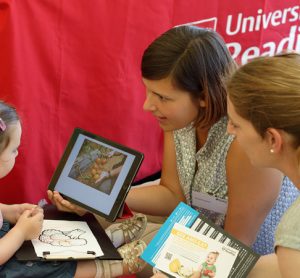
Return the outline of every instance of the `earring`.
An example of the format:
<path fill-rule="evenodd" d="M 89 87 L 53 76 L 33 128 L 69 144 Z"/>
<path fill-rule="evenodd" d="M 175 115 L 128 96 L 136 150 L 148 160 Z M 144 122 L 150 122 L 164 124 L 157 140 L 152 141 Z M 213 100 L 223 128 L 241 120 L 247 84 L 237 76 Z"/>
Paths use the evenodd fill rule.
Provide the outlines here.
<path fill-rule="evenodd" d="M 273 154 L 274 153 L 274 149 L 270 149 L 270 153 Z"/>

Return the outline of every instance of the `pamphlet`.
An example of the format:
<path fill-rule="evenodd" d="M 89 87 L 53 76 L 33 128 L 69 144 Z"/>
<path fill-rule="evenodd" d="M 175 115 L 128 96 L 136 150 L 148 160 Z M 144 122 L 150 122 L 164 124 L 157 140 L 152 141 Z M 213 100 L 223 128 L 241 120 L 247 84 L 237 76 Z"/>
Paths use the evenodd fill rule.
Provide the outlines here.
<path fill-rule="evenodd" d="M 196 271 L 201 271 L 203 277 L 209 277 L 212 275 L 207 275 L 210 271 L 214 272 L 215 278 L 243 278 L 247 276 L 251 269 L 255 264 L 259 257 L 253 250 L 226 232 L 221 228 L 192 208 L 184 203 L 180 203 L 166 221 L 143 253 L 141 258 L 170 277 L 189 277 Z"/>
<path fill-rule="evenodd" d="M 214 276 L 212 277 L 228 277 L 228 276 L 239 251 L 229 246 L 225 246 L 221 243 L 211 238 L 204 236 L 200 238 L 198 233 L 176 222 L 164 247 L 161 252 L 160 257 L 156 265 L 157 268 L 175 277 L 188 277 L 195 273 L 194 272 L 203 270 L 204 273 L 213 272 Z"/>

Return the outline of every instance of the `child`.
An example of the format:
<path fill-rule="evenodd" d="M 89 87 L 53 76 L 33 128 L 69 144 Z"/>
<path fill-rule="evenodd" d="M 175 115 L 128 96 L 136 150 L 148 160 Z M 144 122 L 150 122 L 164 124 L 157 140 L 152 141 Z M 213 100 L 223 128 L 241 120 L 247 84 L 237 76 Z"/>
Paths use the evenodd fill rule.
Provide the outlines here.
<path fill-rule="evenodd" d="M 219 255 L 219 252 L 213 251 L 215 252 L 210 252 L 208 253 L 206 261 L 202 263 L 200 271 L 201 275 L 200 277 L 203 278 L 208 278 L 215 277 L 216 272 L 216 268 L 215 263 Z"/>
<path fill-rule="evenodd" d="M 14 254 L 19 248 L 25 240 L 30 240 L 36 238 L 41 232 L 43 221 L 43 210 L 34 204 L 18 204 L 10 205 L 0 204 L 0 277 L 54 277 L 58 278 L 79 277 L 116 277 L 126 273 L 126 264 L 123 271 L 123 261 L 103 261 L 98 260 L 58 262 L 46 262 L 42 261 L 30 262 L 22 262 L 15 259 Z M 22 130 L 19 118 L 14 108 L 7 104 L 0 102 L 0 178 L 5 177 L 12 169 L 15 163 L 15 160 L 18 154 Z M 122 255 L 126 256 L 127 249 L 118 249 Z M 132 243 L 133 247 L 139 247 L 139 241 Z M 12 224 L 13 228 L 9 228 L 10 224 Z"/>

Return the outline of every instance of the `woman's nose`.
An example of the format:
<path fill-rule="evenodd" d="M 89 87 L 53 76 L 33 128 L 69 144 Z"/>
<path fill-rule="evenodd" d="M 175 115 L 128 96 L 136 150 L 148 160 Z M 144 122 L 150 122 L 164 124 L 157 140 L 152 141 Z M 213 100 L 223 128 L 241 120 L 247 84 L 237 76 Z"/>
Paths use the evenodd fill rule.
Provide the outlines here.
<path fill-rule="evenodd" d="M 149 96 L 147 96 L 144 103 L 143 108 L 145 111 L 149 111 L 152 112 L 156 110 L 156 106 L 155 105 L 151 100 Z"/>

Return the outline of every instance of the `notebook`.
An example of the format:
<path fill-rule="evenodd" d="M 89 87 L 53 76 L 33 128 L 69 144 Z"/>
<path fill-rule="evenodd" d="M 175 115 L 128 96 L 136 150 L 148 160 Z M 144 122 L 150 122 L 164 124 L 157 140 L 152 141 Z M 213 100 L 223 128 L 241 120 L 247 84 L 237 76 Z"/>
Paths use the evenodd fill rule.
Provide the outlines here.
<path fill-rule="evenodd" d="M 44 205 L 44 218 L 48 220 L 80 221 L 84 221 L 88 226 L 91 232 L 92 232 L 101 248 L 103 254 L 97 254 L 93 248 L 85 253 L 83 248 L 81 254 L 77 253 L 71 254 L 57 253 L 53 253 L 51 249 L 46 247 L 44 251 L 42 256 L 38 256 L 34 248 L 32 241 L 29 240 L 24 242 L 22 246 L 18 249 L 15 255 L 18 260 L 23 261 L 29 261 L 52 260 L 61 260 L 65 261 L 74 260 L 80 260 L 93 259 L 97 258 L 101 260 L 122 260 L 122 258 L 117 250 L 105 232 L 96 219 L 93 214 L 89 213 L 83 216 L 79 216 L 76 214 L 58 211 L 55 206 L 51 205 Z M 68 227 L 64 226 L 58 228 L 64 232 L 69 231 Z M 69 248 L 73 250 L 73 247 Z"/>

